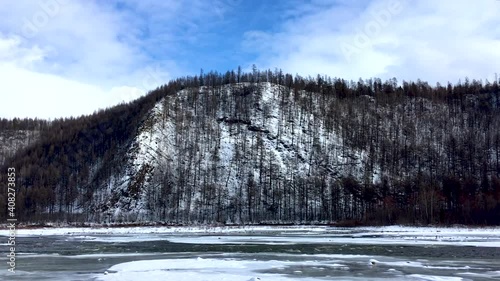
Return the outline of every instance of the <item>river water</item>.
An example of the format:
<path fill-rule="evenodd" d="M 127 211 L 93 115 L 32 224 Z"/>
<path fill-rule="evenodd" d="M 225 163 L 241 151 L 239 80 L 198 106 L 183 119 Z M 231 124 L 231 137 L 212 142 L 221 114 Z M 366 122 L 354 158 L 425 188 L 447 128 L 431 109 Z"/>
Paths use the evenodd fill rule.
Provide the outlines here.
<path fill-rule="evenodd" d="M 16 274 L 11 274 L 7 269 L 0 271 L 0 280 L 48 280 L 52 281 L 67 280 L 187 280 L 191 281 L 202 280 L 262 281 L 271 280 L 500 280 L 500 248 L 487 246 L 469 246 L 465 243 L 410 243 L 385 243 L 387 237 L 378 234 L 358 236 L 353 233 L 256 233 L 238 234 L 171 234 L 81 234 L 74 234 L 46 236 L 21 236 L 17 238 Z"/>

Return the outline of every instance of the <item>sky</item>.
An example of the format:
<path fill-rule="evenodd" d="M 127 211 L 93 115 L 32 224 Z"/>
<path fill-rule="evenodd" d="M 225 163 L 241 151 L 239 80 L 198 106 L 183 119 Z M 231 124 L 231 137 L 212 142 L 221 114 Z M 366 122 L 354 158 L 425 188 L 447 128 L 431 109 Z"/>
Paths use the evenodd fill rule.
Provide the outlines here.
<path fill-rule="evenodd" d="M 254 63 L 260 69 L 281 69 L 285 72 L 305 76 L 327 75 L 355 81 L 375 77 L 384 79 L 396 78 L 400 81 L 428 81 L 431 85 L 455 83 L 464 78 L 493 81 L 496 73 L 500 73 L 500 1 L 496 0 L 359 0 L 268 0 L 107 0 L 0 0 L 0 118 L 28 117 L 50 119 L 90 114 L 99 109 L 130 101 L 177 77 L 215 70 L 221 72 L 235 69 L 239 66 L 248 71 Z"/>

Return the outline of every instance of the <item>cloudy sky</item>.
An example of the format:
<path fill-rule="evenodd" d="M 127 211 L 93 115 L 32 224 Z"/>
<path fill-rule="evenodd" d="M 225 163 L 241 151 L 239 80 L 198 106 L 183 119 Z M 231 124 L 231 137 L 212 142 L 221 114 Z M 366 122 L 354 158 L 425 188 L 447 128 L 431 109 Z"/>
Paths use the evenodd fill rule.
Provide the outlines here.
<path fill-rule="evenodd" d="M 241 66 L 248 70 L 253 63 L 261 69 L 280 68 L 287 72 L 304 76 L 322 74 L 350 79 L 377 77 L 384 79 L 395 77 L 400 81 L 421 79 L 432 83 L 456 83 L 461 78 L 479 79 L 493 81 L 496 72 L 500 74 L 500 0 L 418 0 L 286 0 L 267 1 L 263 0 L 108 0 L 0 0 L 0 118 L 27 117 L 50 118 L 77 116 L 135 98 L 175 77 L 200 73 L 200 69 L 224 72 Z"/>

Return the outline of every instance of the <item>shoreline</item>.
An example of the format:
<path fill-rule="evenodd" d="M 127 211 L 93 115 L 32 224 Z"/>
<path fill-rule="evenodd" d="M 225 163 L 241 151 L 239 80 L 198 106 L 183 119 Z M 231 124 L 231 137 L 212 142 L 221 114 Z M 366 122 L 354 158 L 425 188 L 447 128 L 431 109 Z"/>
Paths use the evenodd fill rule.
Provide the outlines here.
<path fill-rule="evenodd" d="M 485 226 L 481 227 L 452 225 L 448 226 L 413 226 L 403 225 L 381 226 L 360 226 L 352 227 L 325 225 L 193 225 L 189 226 L 161 225 L 118 225 L 95 224 L 86 226 L 78 225 L 55 225 L 49 226 L 31 225 L 16 225 L 16 235 L 26 236 L 39 235 L 39 236 L 54 235 L 95 234 L 181 234 L 207 234 L 270 233 L 274 232 L 291 233 L 303 232 L 319 234 L 339 233 L 349 231 L 377 233 L 395 235 L 403 234 L 406 235 L 410 234 L 421 235 L 463 235 L 467 234 L 490 235 L 500 236 L 500 226 Z M 0 229 L 0 236 L 9 236 L 9 228 L 3 225 Z"/>

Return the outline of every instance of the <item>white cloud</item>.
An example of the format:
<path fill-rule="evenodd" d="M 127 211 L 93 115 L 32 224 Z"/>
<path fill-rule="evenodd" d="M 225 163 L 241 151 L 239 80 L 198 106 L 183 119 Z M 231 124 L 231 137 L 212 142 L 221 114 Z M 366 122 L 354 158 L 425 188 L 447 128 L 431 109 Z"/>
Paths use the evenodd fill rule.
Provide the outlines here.
<path fill-rule="evenodd" d="M 142 20 L 129 11 L 119 11 L 108 2 L 104 4 L 94 1 L 52 0 L 39 1 L 8 1 L 0 7 L 0 80 L 0 117 L 26 117 L 53 118 L 89 114 L 100 108 L 108 107 L 123 101 L 129 101 L 162 84 L 166 83 L 179 68 L 171 59 L 154 59 L 144 52 L 140 32 L 136 30 L 138 25 L 136 21 Z M 165 58 L 169 55 L 166 51 Z"/>
<path fill-rule="evenodd" d="M 42 50 L 39 46 L 36 45 L 29 48 L 21 46 L 21 39 L 16 36 L 8 38 L 2 38 L 0 33 L 0 62 L 10 62 L 26 68 L 33 68 L 36 63 L 43 61 L 46 55 L 46 51 Z"/>
<path fill-rule="evenodd" d="M 213 24 L 213 20 L 223 20 L 225 15 L 239 0 L 215 0 L 211 1 L 195 0 L 146 0 L 142 1 L 122 0 L 101 1 L 97 0 L 80 1 L 74 0 L 42 0 L 32 1 L 22 0 L 18 1 L 3 1 L 0 7 L 0 89 L 0 117 L 22 116 L 53 118 L 86 113 L 124 101 L 128 101 L 186 72 L 183 68 L 187 63 L 178 59 L 179 53 L 185 52 L 183 44 L 198 43 L 201 30 L 205 32 Z"/>
<path fill-rule="evenodd" d="M 203 44 L 209 34 L 220 30 L 218 24 L 229 24 L 230 20 L 224 17 L 243 0 L 168 0 L 164 1 L 150 0 L 139 1 L 125 0 L 100 1 L 52 0 L 33 1 L 2 1 L 0 12 L 0 117 L 25 116 L 51 118 L 83 114 L 124 101 L 128 101 L 179 75 L 187 74 L 183 67 L 198 69 L 201 58 L 190 57 L 188 46 Z M 399 11 L 391 10 L 392 0 L 351 1 L 344 0 L 291 0 L 288 10 L 277 13 L 271 30 L 254 30 L 246 33 L 242 48 L 257 55 L 256 61 L 241 61 L 241 65 L 257 64 L 261 68 L 281 68 L 288 72 L 306 75 L 326 74 L 355 80 L 372 77 L 427 80 L 432 83 L 450 81 L 455 82 L 464 77 L 493 79 L 495 72 L 500 72 L 500 1 L 491 0 L 467 1 L 399 0 L 403 8 Z M 343 46 L 354 46 L 350 55 Z"/>
<path fill-rule="evenodd" d="M 152 76 L 158 79 L 149 79 L 150 84 L 145 84 L 138 80 L 129 86 L 121 84 L 117 86 L 108 87 L 104 84 L 83 82 L 72 78 L 43 71 L 44 67 L 51 67 L 47 61 L 47 57 L 50 51 L 35 45 L 24 44 L 25 39 L 19 36 L 5 37 L 0 35 L 0 97 L 2 101 L 0 105 L 0 116 L 5 118 L 22 117 L 54 118 L 90 114 L 98 109 L 108 107 L 123 101 L 127 102 L 140 96 L 147 90 L 143 86 L 153 86 L 162 83 L 156 76 Z M 150 77 L 150 73 L 137 71 L 136 76 L 145 79 Z"/>
<path fill-rule="evenodd" d="M 39 73 L 24 69 L 11 64 L 4 63 L 0 65 L 0 72 L 2 76 L 1 91 L 1 97 L 2 101 L 0 106 L 1 114 L 3 118 L 23 117 L 54 118 L 66 116 L 78 116 L 84 114 L 90 114 L 99 109 L 124 101 L 129 101 L 138 97 L 143 94 L 143 90 L 133 87 L 116 87 L 108 90 L 95 85 L 83 83 L 77 81 L 66 79 L 56 75 Z"/>
<path fill-rule="evenodd" d="M 293 15 L 284 22 L 278 32 L 252 31 L 247 33 L 243 48 L 248 51 L 257 50 L 258 56 L 256 63 L 261 67 L 274 69 L 276 66 L 288 72 L 306 75 L 322 74 L 356 80 L 360 77 L 365 78 L 375 77 L 411 80 L 421 79 L 432 83 L 449 81 L 453 83 L 466 76 L 472 79 L 492 79 L 494 73 L 500 71 L 500 1 L 484 0 L 472 2 L 463 0 L 455 1 L 448 0 L 444 1 L 375 0 L 362 7 L 342 1 L 325 1 L 321 9 L 312 9 L 310 4 L 294 7 Z M 300 9 L 307 11 L 300 15 Z"/>

